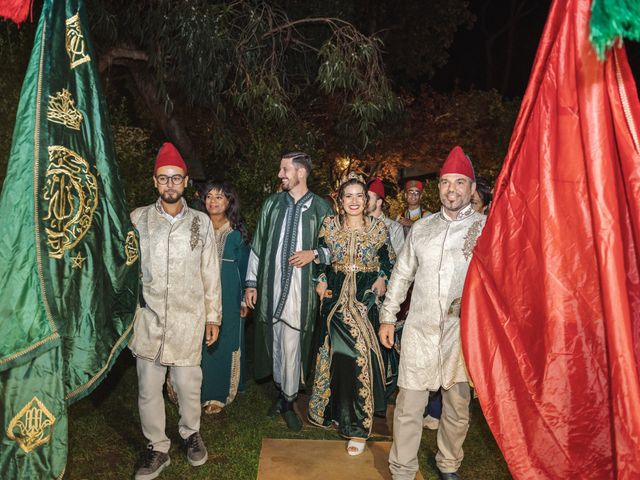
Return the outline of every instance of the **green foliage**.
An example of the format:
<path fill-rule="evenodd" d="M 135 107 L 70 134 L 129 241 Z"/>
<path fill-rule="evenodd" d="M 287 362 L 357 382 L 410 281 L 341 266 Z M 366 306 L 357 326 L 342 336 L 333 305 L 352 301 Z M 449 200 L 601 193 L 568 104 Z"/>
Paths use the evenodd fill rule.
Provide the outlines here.
<path fill-rule="evenodd" d="M 375 37 L 365 36 L 345 21 L 334 18 L 313 18 L 291 19 L 285 11 L 258 0 L 211 2 L 192 0 L 178 2 L 167 0 L 118 0 L 102 1 L 90 0 L 92 27 L 101 54 L 110 54 L 115 47 L 136 50 L 149 60 L 143 63 L 153 72 L 157 87 L 157 98 L 164 102 L 165 110 L 171 113 L 179 105 L 189 105 L 189 113 L 217 126 L 218 141 L 213 145 L 218 153 L 232 154 L 236 145 L 233 139 L 239 120 L 266 122 L 282 127 L 295 123 L 304 112 L 304 102 L 299 101 L 302 96 L 325 95 L 338 105 L 338 117 L 347 122 L 352 141 L 363 150 L 386 117 L 401 111 L 402 104 L 389 86 L 381 57 L 381 42 Z M 315 33 L 310 41 L 300 32 L 309 28 Z"/>
<path fill-rule="evenodd" d="M 240 196 L 241 212 L 250 230 L 253 231 L 258 217 L 261 205 L 268 196 L 277 190 L 279 183 L 277 176 L 282 154 L 293 151 L 304 151 L 310 155 L 314 164 L 314 169 L 308 184 L 315 193 L 323 194 L 329 191 L 324 168 L 321 163 L 323 153 L 319 146 L 319 133 L 311 126 L 301 122 L 284 131 L 276 129 L 267 124 L 257 125 L 246 131 L 233 157 L 223 156 L 212 160 L 207 166 L 208 175 L 217 180 L 225 180 L 232 184 Z"/>
<path fill-rule="evenodd" d="M 321 2 L 310 2 L 306 0 L 279 0 L 282 7 L 296 17 L 315 16 L 338 16 L 342 19 L 351 23 L 361 32 L 366 35 L 375 35 L 383 44 L 381 50 L 386 71 L 395 85 L 414 87 L 432 77 L 436 71 L 448 61 L 449 57 L 448 51 L 454 40 L 456 32 L 461 28 L 470 28 L 476 19 L 469 9 L 469 0 L 420 0 L 384 1 L 372 2 L 368 0 L 325 0 Z"/>
<path fill-rule="evenodd" d="M 158 196 L 153 184 L 152 178 L 153 172 L 153 165 L 157 149 L 152 146 L 150 130 L 133 126 L 130 119 L 130 114 L 124 101 L 119 103 L 110 105 L 109 112 L 113 133 L 119 171 L 122 177 L 127 202 L 130 210 L 154 202 Z"/>

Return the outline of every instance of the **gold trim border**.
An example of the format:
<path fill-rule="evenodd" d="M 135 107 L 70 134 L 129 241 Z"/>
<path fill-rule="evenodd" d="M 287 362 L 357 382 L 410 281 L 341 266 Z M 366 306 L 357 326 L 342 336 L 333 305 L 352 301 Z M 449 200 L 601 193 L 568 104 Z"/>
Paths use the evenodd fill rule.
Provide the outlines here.
<path fill-rule="evenodd" d="M 72 399 L 88 389 L 105 373 L 109 366 L 116 352 L 132 330 L 134 322 L 132 321 L 129 326 L 115 344 L 111 351 L 107 360 L 101 369 L 87 382 L 66 395 L 65 396 L 65 400 L 72 400 Z"/>
<path fill-rule="evenodd" d="M 34 179 L 33 183 L 34 205 L 34 227 L 37 269 L 40 281 L 41 293 L 46 315 L 54 334 L 59 334 L 52 315 L 47 296 L 42 267 L 39 220 L 40 216 L 38 195 L 39 189 L 39 173 L 40 129 L 42 86 L 45 41 L 45 35 L 48 21 L 44 20 L 41 41 L 40 60 L 36 99 L 36 108 L 34 128 Z"/>
<path fill-rule="evenodd" d="M 54 332 L 53 334 L 33 344 L 28 347 L 1 360 L 0 361 L 0 365 L 10 362 L 21 356 L 25 355 L 36 349 L 42 345 L 50 341 L 57 340 L 60 336 L 58 332 Z"/>

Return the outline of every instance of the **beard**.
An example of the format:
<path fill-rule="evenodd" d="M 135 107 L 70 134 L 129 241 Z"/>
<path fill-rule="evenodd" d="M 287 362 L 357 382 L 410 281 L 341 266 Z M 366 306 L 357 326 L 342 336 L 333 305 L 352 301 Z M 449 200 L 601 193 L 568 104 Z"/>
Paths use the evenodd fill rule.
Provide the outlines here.
<path fill-rule="evenodd" d="M 182 194 L 181 192 L 173 191 L 166 191 L 160 194 L 162 201 L 163 201 L 168 204 L 174 204 L 178 202 L 182 198 Z"/>
<path fill-rule="evenodd" d="M 441 197 L 441 202 L 444 207 L 448 210 L 452 212 L 457 212 L 461 210 L 470 204 L 470 200 L 457 196 L 452 202 L 445 197 Z"/>
<path fill-rule="evenodd" d="M 298 179 L 294 177 L 295 178 L 287 178 L 281 179 L 281 183 L 283 191 L 289 191 L 294 188 L 299 184 L 299 180 Z"/>

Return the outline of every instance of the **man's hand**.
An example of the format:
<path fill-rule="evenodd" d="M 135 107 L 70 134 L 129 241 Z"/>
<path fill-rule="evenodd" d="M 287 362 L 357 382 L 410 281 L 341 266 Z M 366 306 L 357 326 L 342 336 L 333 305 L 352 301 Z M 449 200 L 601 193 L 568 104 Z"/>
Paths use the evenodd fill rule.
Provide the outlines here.
<path fill-rule="evenodd" d="M 371 288 L 371 290 L 375 292 L 379 297 L 384 296 L 386 292 L 386 283 L 384 278 L 379 277 L 374 283 Z"/>
<path fill-rule="evenodd" d="M 401 217 L 397 220 L 402 226 L 406 227 L 410 227 L 412 226 L 414 222 L 410 219 L 405 217 Z"/>
<path fill-rule="evenodd" d="M 325 296 L 328 286 L 327 282 L 318 282 L 316 286 L 315 290 L 319 297 L 320 301 L 322 301 Z"/>
<path fill-rule="evenodd" d="M 255 288 L 246 288 L 245 293 L 245 302 L 248 308 L 254 309 L 257 298 L 257 289 Z"/>
<path fill-rule="evenodd" d="M 205 341 L 207 346 L 211 346 L 217 341 L 219 334 L 219 326 L 214 324 L 208 323 L 205 328 Z"/>
<path fill-rule="evenodd" d="M 310 263 L 315 259 L 315 252 L 312 250 L 303 250 L 294 253 L 289 259 L 289 263 L 297 268 L 301 268 Z"/>
<path fill-rule="evenodd" d="M 246 318 L 248 314 L 248 307 L 245 305 L 241 305 L 240 310 L 240 317 L 242 318 Z"/>
<path fill-rule="evenodd" d="M 384 347 L 388 348 L 392 348 L 394 344 L 395 326 L 394 324 L 381 324 L 379 330 L 378 335 L 381 343 Z"/>

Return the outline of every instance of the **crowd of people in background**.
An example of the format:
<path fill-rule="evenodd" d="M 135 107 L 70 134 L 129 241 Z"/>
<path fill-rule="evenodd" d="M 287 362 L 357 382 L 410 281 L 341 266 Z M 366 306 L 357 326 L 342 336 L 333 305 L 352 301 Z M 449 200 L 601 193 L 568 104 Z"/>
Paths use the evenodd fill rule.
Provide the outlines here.
<path fill-rule="evenodd" d="M 362 454 L 373 427 L 374 416 L 386 416 L 388 402 L 395 400 L 392 448 L 388 464 L 394 479 L 414 479 L 418 469 L 417 454 L 423 426 L 438 430 L 436 463 L 443 479 L 455 479 L 463 457 L 462 447 L 469 424 L 470 389 L 460 345 L 459 314 L 464 279 L 475 243 L 482 230 L 492 201 L 489 182 L 476 177 L 470 160 L 460 147 L 454 147 L 442 167 L 437 185 L 442 208 L 434 214 L 422 209 L 423 181 L 411 179 L 403 185 L 407 209 L 393 221 L 385 208 L 385 186 L 378 177 L 367 180 L 353 171 L 345 175 L 336 191 L 337 211 L 322 198 L 309 190 L 307 182 L 312 170 L 312 159 L 302 151 L 283 155 L 278 174 L 281 189 L 264 201 L 252 239 L 243 224 L 238 195 L 228 183 L 208 181 L 200 191 L 201 210 L 189 208 L 182 195 L 189 179 L 185 162 L 172 144 L 164 144 L 156 158 L 153 180 L 160 197 L 154 204 L 136 209 L 130 216 L 140 235 L 143 289 L 130 347 L 136 357 L 142 430 L 149 443 L 135 474 L 136 480 L 152 480 L 169 465 L 169 440 L 165 433 L 164 383 L 180 410 L 179 431 L 186 445 L 188 462 L 195 466 L 204 464 L 209 456 L 199 431 L 201 413 L 217 414 L 232 402 L 245 385 L 245 317 L 253 309 L 256 379 L 272 377 L 277 393 L 266 415 L 281 416 L 289 429 L 299 432 L 304 422 L 295 403 L 301 390 L 311 388 L 307 421 L 316 426 L 336 429 L 347 441 L 346 453 L 353 456 Z"/>

